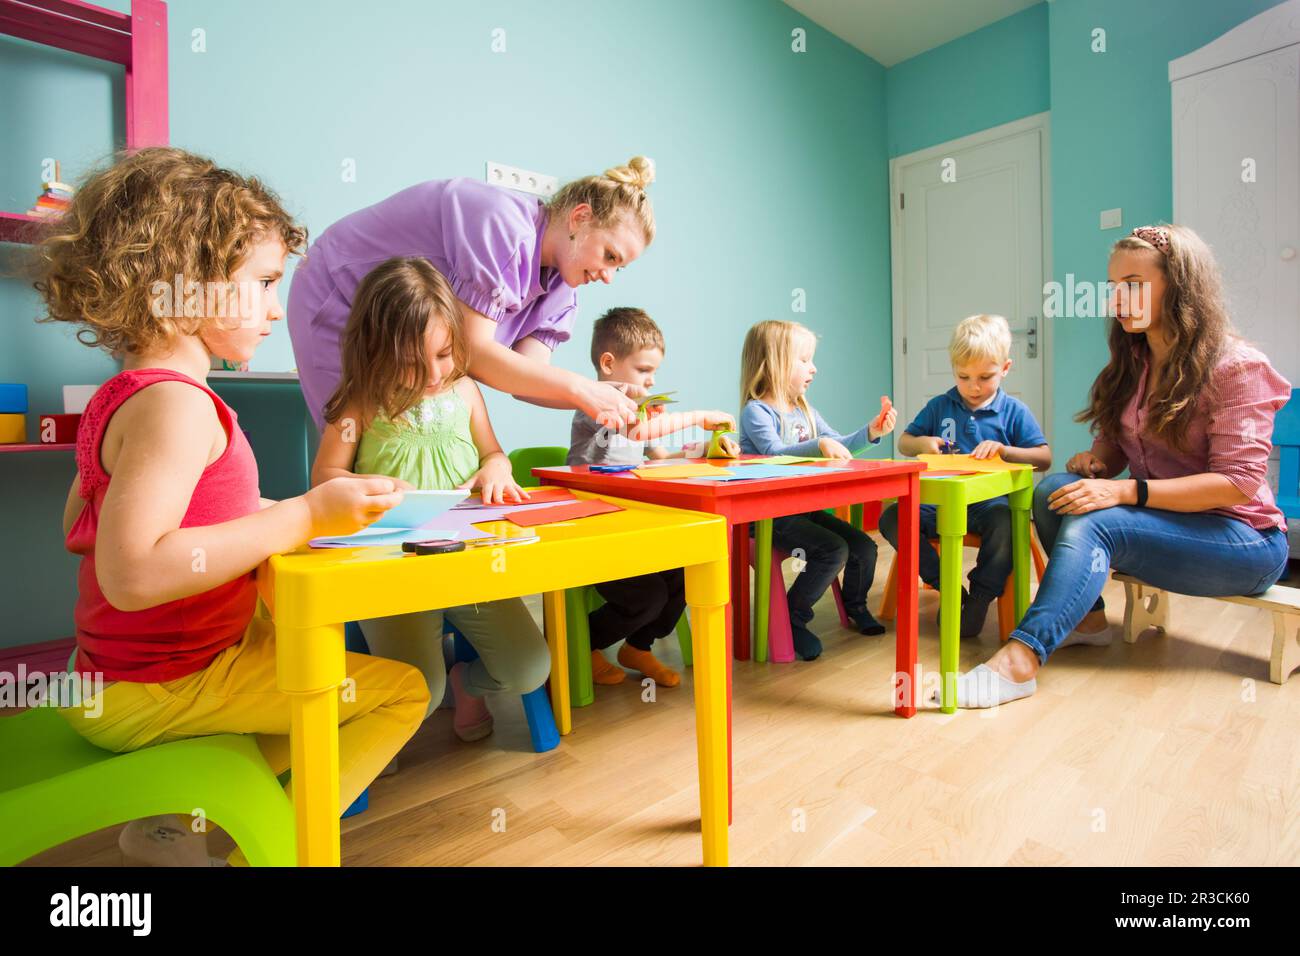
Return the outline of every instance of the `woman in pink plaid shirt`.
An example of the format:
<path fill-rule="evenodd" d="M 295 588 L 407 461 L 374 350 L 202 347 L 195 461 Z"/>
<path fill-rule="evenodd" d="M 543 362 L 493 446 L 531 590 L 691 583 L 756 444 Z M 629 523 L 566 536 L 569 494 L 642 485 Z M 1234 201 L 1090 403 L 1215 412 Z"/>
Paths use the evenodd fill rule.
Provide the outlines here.
<path fill-rule="evenodd" d="M 989 707 L 1033 694 L 1039 668 L 1057 648 L 1073 644 L 1107 645 L 1113 637 L 1100 595 L 1112 567 L 1161 588 L 1189 595 L 1218 596 L 1260 593 L 1276 583 L 1287 567 L 1286 524 L 1265 479 L 1275 414 L 1290 398 L 1290 385 L 1261 353 L 1236 335 L 1226 310 L 1218 270 L 1209 247 L 1191 230 L 1180 226 L 1146 226 L 1115 243 L 1109 263 L 1114 319 L 1109 332 L 1110 361 L 1092 385 L 1089 405 L 1075 420 L 1089 423 L 1095 439 L 1091 450 L 1074 455 L 1067 464 L 1068 473 L 1046 477 L 1034 492 L 1034 523 L 1050 557 L 1036 598 L 1010 639 L 985 663 L 958 678 L 959 707 Z"/>

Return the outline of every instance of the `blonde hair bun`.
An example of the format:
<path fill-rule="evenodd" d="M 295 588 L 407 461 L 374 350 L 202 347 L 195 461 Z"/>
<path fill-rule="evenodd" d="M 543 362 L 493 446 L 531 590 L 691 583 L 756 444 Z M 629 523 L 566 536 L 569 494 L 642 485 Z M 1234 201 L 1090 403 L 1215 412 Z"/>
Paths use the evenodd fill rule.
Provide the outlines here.
<path fill-rule="evenodd" d="M 604 175 L 608 179 L 643 190 L 655 180 L 655 166 L 652 159 L 642 156 L 636 156 L 629 159 L 626 165 L 607 169 Z"/>

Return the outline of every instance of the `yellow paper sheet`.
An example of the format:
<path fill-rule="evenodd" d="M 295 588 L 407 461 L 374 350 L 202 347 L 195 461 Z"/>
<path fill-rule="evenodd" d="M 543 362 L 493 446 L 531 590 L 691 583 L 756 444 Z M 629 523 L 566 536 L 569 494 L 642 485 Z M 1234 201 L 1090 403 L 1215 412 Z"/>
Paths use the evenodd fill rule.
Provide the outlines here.
<path fill-rule="evenodd" d="M 1028 467 L 1027 465 L 1006 462 L 999 457 L 987 459 L 976 459 L 967 454 L 922 454 L 916 457 L 932 470 L 954 471 L 995 472 L 1016 470 Z"/>
<path fill-rule="evenodd" d="M 664 466 L 637 468 L 631 473 L 641 478 L 652 479 L 674 479 L 700 477 L 715 477 L 722 474 L 731 474 L 730 470 L 709 465 L 681 465 L 677 466 Z"/>

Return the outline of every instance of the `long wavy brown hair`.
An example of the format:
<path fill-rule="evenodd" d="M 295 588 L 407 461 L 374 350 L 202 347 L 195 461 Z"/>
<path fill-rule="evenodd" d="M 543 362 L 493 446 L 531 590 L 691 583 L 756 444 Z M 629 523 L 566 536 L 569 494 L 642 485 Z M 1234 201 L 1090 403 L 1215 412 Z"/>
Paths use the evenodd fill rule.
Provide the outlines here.
<path fill-rule="evenodd" d="M 91 173 L 76 191 L 68 211 L 46 228 L 34 253 L 35 287 L 46 303 L 48 314 L 37 321 L 66 322 L 81 326 L 76 335 L 81 342 L 116 353 L 152 351 L 178 335 L 196 334 L 206 320 L 205 316 L 165 315 L 152 308 L 155 282 L 171 285 L 176 277 L 201 282 L 227 282 L 257 243 L 271 235 L 279 238 L 289 253 L 300 253 L 307 241 L 306 229 L 296 224 L 270 189 L 258 180 L 220 167 L 209 159 L 172 147 L 152 147 L 119 154 L 111 165 Z"/>
<path fill-rule="evenodd" d="M 1138 236 L 1126 236 L 1114 244 L 1112 253 L 1127 250 L 1148 250 L 1158 261 L 1167 282 L 1158 319 L 1171 347 L 1165 364 L 1147 397 L 1147 433 L 1180 450 L 1186 450 L 1186 437 L 1193 408 L 1201 394 L 1214 386 L 1213 372 L 1226 345 L 1238 337 L 1227 312 L 1219 270 L 1209 246 L 1190 228 L 1168 224 L 1169 246 L 1167 254 Z M 1145 365 L 1150 362 L 1151 352 L 1145 335 L 1126 333 L 1118 320 L 1111 319 L 1108 340 L 1111 359 L 1092 385 L 1088 407 L 1075 415 L 1076 422 L 1089 423 L 1093 436 L 1112 437 L 1120 433 L 1120 417 L 1137 389 Z"/>
<path fill-rule="evenodd" d="M 335 424 L 351 405 L 364 427 L 379 413 L 394 421 L 420 401 L 425 392 L 429 363 L 424 337 L 430 321 L 442 322 L 448 328 L 455 372 L 444 384 L 450 385 L 467 374 L 469 352 L 458 301 L 446 278 L 426 259 L 415 257 L 393 257 L 376 266 L 359 284 L 341 341 L 342 376 L 324 411 L 324 419 Z"/>

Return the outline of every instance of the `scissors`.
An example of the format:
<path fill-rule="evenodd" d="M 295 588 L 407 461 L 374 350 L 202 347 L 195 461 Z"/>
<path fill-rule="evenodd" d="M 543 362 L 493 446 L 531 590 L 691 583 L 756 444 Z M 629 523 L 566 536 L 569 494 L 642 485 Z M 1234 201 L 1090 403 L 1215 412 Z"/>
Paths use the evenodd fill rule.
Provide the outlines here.
<path fill-rule="evenodd" d="M 956 453 L 956 447 L 952 441 L 944 438 L 944 443 L 940 453 L 943 454 L 951 455 Z"/>

